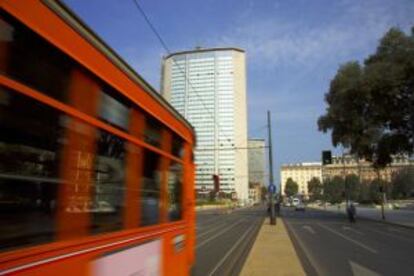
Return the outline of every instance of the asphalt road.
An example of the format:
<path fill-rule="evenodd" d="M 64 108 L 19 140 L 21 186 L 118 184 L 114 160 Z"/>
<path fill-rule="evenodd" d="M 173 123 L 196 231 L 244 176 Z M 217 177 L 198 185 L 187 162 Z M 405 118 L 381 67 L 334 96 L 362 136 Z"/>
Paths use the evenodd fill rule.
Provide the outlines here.
<path fill-rule="evenodd" d="M 196 254 L 196 262 L 191 275 L 238 275 L 246 259 L 256 237 L 265 216 L 265 209 L 262 207 L 255 207 L 251 208 L 239 209 L 227 214 L 223 211 L 205 211 L 197 213 L 197 231 Z"/>
<path fill-rule="evenodd" d="M 362 275 L 366 276 L 377 275 L 414 275 L 414 229 L 405 228 L 357 218 L 357 222 L 353 224 L 349 223 L 344 215 L 325 211 L 308 209 L 304 212 L 283 208 L 282 214 L 289 233 L 304 267 L 307 275 Z"/>

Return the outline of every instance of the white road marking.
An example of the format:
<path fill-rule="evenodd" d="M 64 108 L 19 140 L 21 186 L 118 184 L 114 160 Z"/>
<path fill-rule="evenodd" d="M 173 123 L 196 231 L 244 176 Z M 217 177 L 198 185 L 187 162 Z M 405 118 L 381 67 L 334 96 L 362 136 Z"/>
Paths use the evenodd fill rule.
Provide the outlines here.
<path fill-rule="evenodd" d="M 369 269 L 364 266 L 361 265 L 355 262 L 351 261 L 350 260 L 350 264 L 352 271 L 353 275 L 356 276 L 380 276 L 380 274 L 376 273 L 376 272 Z"/>
<path fill-rule="evenodd" d="M 234 244 L 229 250 L 226 254 L 216 265 L 213 269 L 208 275 L 210 276 L 214 274 L 220 267 L 230 255 L 239 244 L 240 243 L 242 242 L 247 235 L 247 234 L 251 232 L 252 228 L 256 226 L 257 225 L 253 224 L 248 229 Z"/>
<path fill-rule="evenodd" d="M 308 225 L 304 225 L 303 228 L 308 231 L 312 234 L 316 234 L 315 230 L 310 226 Z"/>
<path fill-rule="evenodd" d="M 197 243 L 196 249 L 197 249 L 203 246 L 210 241 L 214 239 L 222 234 L 226 232 L 236 225 L 241 223 L 241 222 L 245 221 L 244 219 L 242 220 L 236 221 L 236 222 L 223 229 L 223 230 L 217 233 L 209 238 L 198 244 Z"/>
<path fill-rule="evenodd" d="M 346 236 L 327 226 L 320 223 L 318 223 L 319 226 L 329 231 L 330 232 L 335 234 L 350 242 L 355 244 L 364 249 L 374 254 L 378 254 L 378 251 L 368 246 L 367 246 L 360 242 Z"/>
<path fill-rule="evenodd" d="M 311 252 L 305 245 L 303 241 L 299 237 L 294 229 L 294 227 L 292 227 L 290 222 L 288 223 L 285 219 L 284 221 L 286 226 L 291 232 L 306 256 L 310 263 L 317 273 L 317 275 L 328 275 L 319 264 L 316 260 L 311 253 Z"/>
<path fill-rule="evenodd" d="M 363 233 L 348 226 L 342 226 L 342 227 L 345 231 L 349 231 L 360 235 L 363 235 Z"/>

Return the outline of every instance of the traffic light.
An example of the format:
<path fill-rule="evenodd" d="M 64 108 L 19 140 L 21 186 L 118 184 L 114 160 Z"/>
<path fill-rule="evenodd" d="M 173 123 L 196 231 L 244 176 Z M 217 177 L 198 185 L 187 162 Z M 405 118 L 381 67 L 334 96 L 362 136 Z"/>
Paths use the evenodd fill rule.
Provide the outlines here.
<path fill-rule="evenodd" d="M 322 151 L 322 165 L 332 164 L 332 156 L 331 151 Z"/>

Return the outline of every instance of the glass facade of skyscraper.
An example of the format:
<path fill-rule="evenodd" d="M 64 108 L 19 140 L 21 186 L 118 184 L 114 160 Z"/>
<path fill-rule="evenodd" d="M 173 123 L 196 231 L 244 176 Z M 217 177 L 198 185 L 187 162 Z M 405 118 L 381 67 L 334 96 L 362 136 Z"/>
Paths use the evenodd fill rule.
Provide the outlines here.
<path fill-rule="evenodd" d="M 236 184 L 236 159 L 237 135 L 243 137 L 247 135 L 247 129 L 236 129 L 235 120 L 246 120 L 246 102 L 237 100 L 236 93 L 246 93 L 240 89 L 236 89 L 236 81 L 245 83 L 245 79 L 241 80 L 234 77 L 237 64 L 234 57 L 238 54 L 243 54 L 243 71 L 241 75 L 244 79 L 244 54 L 229 48 L 228 50 L 194 51 L 173 54 L 164 60 L 163 77 L 163 96 L 194 126 L 197 136 L 197 142 L 195 154 L 196 172 L 196 187 L 200 190 L 213 190 L 213 173 L 220 176 L 220 189 L 225 192 L 237 191 Z M 243 111 L 241 115 L 236 114 L 238 109 Z M 238 101 L 242 106 L 237 108 Z"/>

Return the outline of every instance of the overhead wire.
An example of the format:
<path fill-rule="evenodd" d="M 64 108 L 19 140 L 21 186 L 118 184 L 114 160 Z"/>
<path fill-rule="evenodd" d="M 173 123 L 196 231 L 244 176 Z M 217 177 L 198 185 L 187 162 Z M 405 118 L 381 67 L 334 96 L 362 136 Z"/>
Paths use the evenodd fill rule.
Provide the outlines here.
<path fill-rule="evenodd" d="M 171 52 L 167 44 L 155 27 L 147 15 L 142 7 L 139 3 L 138 0 L 133 0 L 133 3 L 134 1 L 136 7 L 141 14 L 153 33 L 154 33 L 160 43 L 164 49 L 167 53 L 169 56 Z M 216 120 L 214 115 L 211 111 L 206 105 L 197 91 L 192 84 L 182 68 L 173 58 L 172 60 L 174 64 L 179 70 L 182 75 L 183 75 L 185 80 L 191 88 L 193 92 L 199 100 L 203 107 L 208 113 L 212 118 L 214 122 L 220 130 L 222 128 Z M 229 136 L 225 135 L 223 136 L 226 136 L 228 142 L 231 142 L 232 139 Z M 233 140 L 235 140 L 234 137 Z"/>

